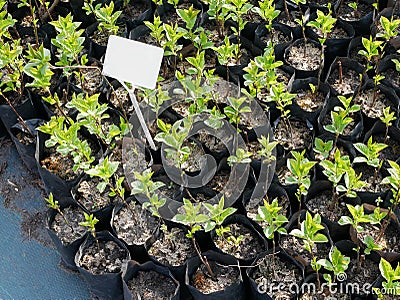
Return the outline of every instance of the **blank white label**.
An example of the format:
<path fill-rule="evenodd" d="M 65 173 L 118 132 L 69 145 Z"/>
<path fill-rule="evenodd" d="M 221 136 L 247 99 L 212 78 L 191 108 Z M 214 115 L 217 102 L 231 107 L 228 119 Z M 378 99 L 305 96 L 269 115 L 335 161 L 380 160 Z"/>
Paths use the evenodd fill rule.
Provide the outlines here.
<path fill-rule="evenodd" d="M 137 86 L 152 89 L 156 87 L 157 80 L 163 56 L 163 49 L 158 47 L 146 44 L 118 36 L 111 35 L 109 38 L 103 66 L 103 74 L 121 81 L 127 82 Z"/>

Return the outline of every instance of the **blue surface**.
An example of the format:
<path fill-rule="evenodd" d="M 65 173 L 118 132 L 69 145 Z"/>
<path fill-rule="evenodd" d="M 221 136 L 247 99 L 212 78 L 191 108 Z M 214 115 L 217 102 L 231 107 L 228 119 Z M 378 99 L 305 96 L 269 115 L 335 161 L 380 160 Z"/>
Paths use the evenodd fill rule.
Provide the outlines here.
<path fill-rule="evenodd" d="M 31 213 L 39 212 L 45 209 L 43 200 L 39 189 L 33 185 L 21 179 L 30 177 L 21 163 L 15 148 L 11 146 L 0 145 L 1 149 L 0 160 L 0 166 L 5 159 L 8 168 L 1 174 L 0 189 L 3 193 L 0 197 L 0 256 L 0 299 L 39 299 L 43 300 L 50 299 L 74 299 L 85 300 L 90 298 L 86 284 L 81 277 L 59 268 L 59 256 L 55 249 L 46 247 L 34 240 L 30 240 L 23 236 L 21 230 L 21 215 L 10 209 L 4 207 L 5 194 L 4 186 L 8 184 L 7 180 L 17 184 L 18 191 L 12 186 L 7 186 L 9 198 L 18 212 L 27 210 Z"/>

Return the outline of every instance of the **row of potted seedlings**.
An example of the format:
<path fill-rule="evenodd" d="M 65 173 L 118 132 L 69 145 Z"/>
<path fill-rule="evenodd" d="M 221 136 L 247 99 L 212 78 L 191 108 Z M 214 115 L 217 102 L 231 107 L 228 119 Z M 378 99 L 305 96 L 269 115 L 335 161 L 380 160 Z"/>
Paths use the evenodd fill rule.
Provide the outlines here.
<path fill-rule="evenodd" d="M 46 8 L 27 3 L 19 7 L 1 0 L 1 102 L 2 133 L 11 136 L 26 166 L 42 178 L 48 194 L 48 230 L 66 266 L 84 276 L 94 297 L 102 299 L 203 299 L 291 298 L 312 299 L 314 293 L 290 289 L 290 283 L 311 283 L 324 288 L 317 296 L 323 298 L 332 295 L 341 299 L 377 297 L 391 299 L 397 293 L 400 273 L 398 248 L 400 187 L 398 108 L 399 104 L 398 61 L 395 49 L 399 23 L 396 2 L 390 8 L 382 3 L 339 1 L 332 7 L 328 1 L 265 1 L 257 3 L 242 1 L 92 3 L 57 3 Z M 144 151 L 138 151 L 139 127 L 127 121 L 133 110 L 126 92 L 117 82 L 101 75 L 101 62 L 109 34 L 119 34 L 165 48 L 165 56 L 160 73 L 163 78 L 155 91 L 142 90 L 137 95 L 146 114 L 156 120 L 148 126 L 157 144 L 156 152 L 146 145 Z M 178 165 L 181 177 L 202 173 L 204 154 L 212 156 L 217 163 L 214 178 L 201 188 L 186 188 L 169 180 L 167 168 Z M 275 168 L 274 177 L 264 199 L 252 198 L 258 180 Z M 235 203 L 230 200 L 238 186 L 230 185 L 230 175 L 235 172 L 246 176 L 239 177 L 244 189 Z M 202 121 L 210 131 L 191 134 L 198 114 L 208 114 Z M 214 138 L 209 132 L 225 132 L 224 123 L 233 124 L 229 136 Z M 347 285 L 370 283 L 368 291 L 345 290 Z M 328 289 L 337 284 L 344 288 L 338 294 Z M 379 292 L 382 287 L 393 292 L 389 296 Z M 232 81 L 245 89 L 225 83 L 221 78 Z M 274 141 L 266 128 L 269 124 L 273 127 Z M 260 109 L 267 122 L 257 119 Z M 128 174 L 134 174 L 134 180 L 127 180 Z M 283 289 L 272 289 L 283 282 Z"/>

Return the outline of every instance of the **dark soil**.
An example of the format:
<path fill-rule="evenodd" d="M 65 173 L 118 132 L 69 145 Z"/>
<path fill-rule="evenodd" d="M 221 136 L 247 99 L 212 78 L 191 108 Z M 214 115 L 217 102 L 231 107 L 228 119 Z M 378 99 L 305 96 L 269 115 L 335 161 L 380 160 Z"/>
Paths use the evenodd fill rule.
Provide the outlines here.
<path fill-rule="evenodd" d="M 161 263 L 168 266 L 179 266 L 184 264 L 188 258 L 189 258 L 197 254 L 196 253 L 191 240 L 186 237 L 186 232 L 179 228 L 172 228 L 167 234 L 162 232 L 160 237 L 154 242 L 148 251 L 149 254 L 153 256 Z"/>
<path fill-rule="evenodd" d="M 386 107 L 391 107 L 390 111 L 395 111 L 395 109 L 389 100 L 387 100 L 386 96 L 377 89 L 376 94 L 376 98 L 374 101 L 374 93 L 372 88 L 371 90 L 363 91 L 356 97 L 354 101 L 361 104 L 361 109 L 368 117 L 376 119 L 383 116 L 383 112 Z"/>
<path fill-rule="evenodd" d="M 148 239 L 152 237 L 158 225 L 158 220 L 152 216 L 150 212 L 147 210 L 142 209 L 140 205 L 130 205 L 130 210 L 125 206 L 114 216 L 114 220 L 113 225 L 116 231 L 118 238 L 122 239 L 129 245 L 134 245 L 132 244 L 140 245 L 145 243 Z"/>
<path fill-rule="evenodd" d="M 388 226 L 383 236 L 379 241 L 378 239 L 380 232 L 380 225 L 362 224 L 362 227 L 366 230 L 360 233 L 360 238 L 362 242 L 367 235 L 372 236 L 376 243 L 383 247 L 382 251 L 389 252 L 395 252 L 400 253 L 400 244 L 399 246 L 400 238 L 400 232 L 395 226 L 391 225 Z M 384 221 L 380 222 L 383 223 Z"/>
<path fill-rule="evenodd" d="M 263 248 L 260 243 L 255 234 L 243 225 L 234 223 L 234 224 L 229 225 L 231 232 L 224 234 L 223 238 L 216 235 L 214 237 L 214 242 L 219 249 L 226 253 L 234 256 L 239 259 L 247 259 L 255 257 L 258 253 L 262 252 Z M 231 240 L 232 236 L 237 239 L 241 236 L 243 237 L 238 246 Z"/>
<path fill-rule="evenodd" d="M 292 264 L 288 261 L 285 261 L 276 255 L 268 255 L 263 258 L 258 260 L 256 263 L 254 272 L 251 276 L 259 286 L 260 284 L 262 292 L 265 290 L 272 299 L 290 299 L 291 295 L 293 295 L 290 290 L 290 286 L 294 284 L 300 284 L 302 277 L 298 268 Z M 274 289 L 270 290 L 270 287 L 278 287 L 278 285 L 284 283 L 284 288 L 278 290 Z"/>
<path fill-rule="evenodd" d="M 286 60 L 290 65 L 299 70 L 310 71 L 317 70 L 320 65 L 320 49 L 312 43 L 306 43 L 306 52 L 304 52 L 304 43 L 301 44 L 290 46 L 289 50 L 286 56 Z M 303 54 L 306 53 L 306 55 Z"/>
<path fill-rule="evenodd" d="M 206 266 L 203 264 L 200 265 L 198 269 L 195 273 L 190 280 L 190 284 L 196 288 L 204 294 L 210 294 L 214 292 L 220 291 L 233 284 L 239 281 L 239 271 L 237 267 L 230 267 L 222 266 L 218 264 L 214 261 L 209 260 L 209 264 L 214 273 L 216 279 L 211 278 L 208 273 Z"/>
<path fill-rule="evenodd" d="M 131 292 L 133 299 L 138 300 L 147 299 L 158 300 L 171 299 L 175 293 L 176 285 L 172 279 L 164 275 L 158 273 L 154 271 L 139 271 L 137 275 L 127 282 L 128 287 Z"/>
<path fill-rule="evenodd" d="M 64 245 L 69 244 L 84 235 L 87 229 L 87 228 L 78 224 L 85 221 L 84 215 L 82 210 L 77 207 L 67 207 L 62 210 L 64 217 L 57 213 L 53 222 L 51 225 L 51 229 L 54 230 Z"/>
<path fill-rule="evenodd" d="M 310 90 L 305 91 L 301 90 L 300 91 L 296 91 L 297 95 L 298 96 L 294 99 L 296 102 L 304 111 L 309 112 L 314 112 L 319 109 L 323 105 L 325 97 L 322 93 L 317 91 L 314 93 Z"/>
<path fill-rule="evenodd" d="M 348 96 L 352 95 L 358 86 L 359 86 L 360 82 L 359 74 L 355 71 L 350 69 L 343 68 L 342 80 L 341 82 L 339 72 L 337 68 L 335 68 L 331 74 L 328 79 L 328 83 L 337 91 L 339 95 Z"/>
<path fill-rule="evenodd" d="M 342 215 L 347 215 L 347 210 L 346 206 L 344 202 L 340 202 L 340 205 L 329 206 L 332 201 L 332 196 L 333 196 L 331 191 L 324 191 L 317 196 L 313 198 L 307 200 L 307 208 L 313 213 L 318 213 L 333 222 L 337 222 Z"/>
<path fill-rule="evenodd" d="M 100 181 L 99 177 L 92 177 L 94 178 L 89 178 L 80 182 L 77 189 L 78 193 L 78 197 L 77 201 L 85 208 L 90 211 L 97 210 L 105 207 L 111 204 L 113 201 L 108 195 L 109 192 L 107 188 L 101 195 L 98 190 L 97 186 Z"/>
<path fill-rule="evenodd" d="M 98 275 L 108 273 L 117 273 L 121 271 L 124 263 L 126 263 L 129 256 L 127 252 L 112 241 L 98 241 L 98 243 L 94 242 L 88 247 L 84 249 L 82 255 L 79 260 L 78 265 L 94 274 Z"/>
<path fill-rule="evenodd" d="M 46 156 L 41 162 L 41 166 L 50 172 L 56 175 L 62 179 L 66 181 L 76 178 L 77 174 L 73 170 L 74 163 L 72 157 L 62 155 L 56 151 L 54 147 L 50 148 L 45 148 L 45 152 L 47 152 Z"/>
<path fill-rule="evenodd" d="M 282 145 L 285 149 L 290 150 L 308 149 L 312 142 L 312 132 L 305 123 L 298 121 L 289 120 L 289 129 L 287 124 L 285 120 L 281 120 L 278 124 L 274 131 L 274 135 L 275 141 L 278 141 L 280 145 Z"/>

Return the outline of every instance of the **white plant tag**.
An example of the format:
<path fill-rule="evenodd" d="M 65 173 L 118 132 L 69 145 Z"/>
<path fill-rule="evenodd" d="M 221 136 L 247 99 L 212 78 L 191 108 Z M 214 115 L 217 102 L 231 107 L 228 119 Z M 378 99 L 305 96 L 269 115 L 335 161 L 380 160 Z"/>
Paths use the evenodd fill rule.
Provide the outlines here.
<path fill-rule="evenodd" d="M 163 49 L 158 47 L 146 44 L 118 36 L 111 35 L 109 38 L 103 66 L 103 74 L 107 76 L 112 77 L 121 81 L 131 83 L 132 85 L 151 89 L 155 88 L 163 56 Z"/>
<path fill-rule="evenodd" d="M 144 88 L 153 89 L 156 87 L 157 80 L 163 56 L 163 49 L 161 48 L 117 36 L 111 35 L 109 38 L 103 66 L 103 74 L 107 76 L 112 77 L 120 81 L 129 94 L 142 128 L 151 148 L 156 151 L 155 145 L 145 121 L 134 93 L 135 86 L 139 86 Z M 131 90 L 127 87 L 126 82 L 132 84 Z"/>

